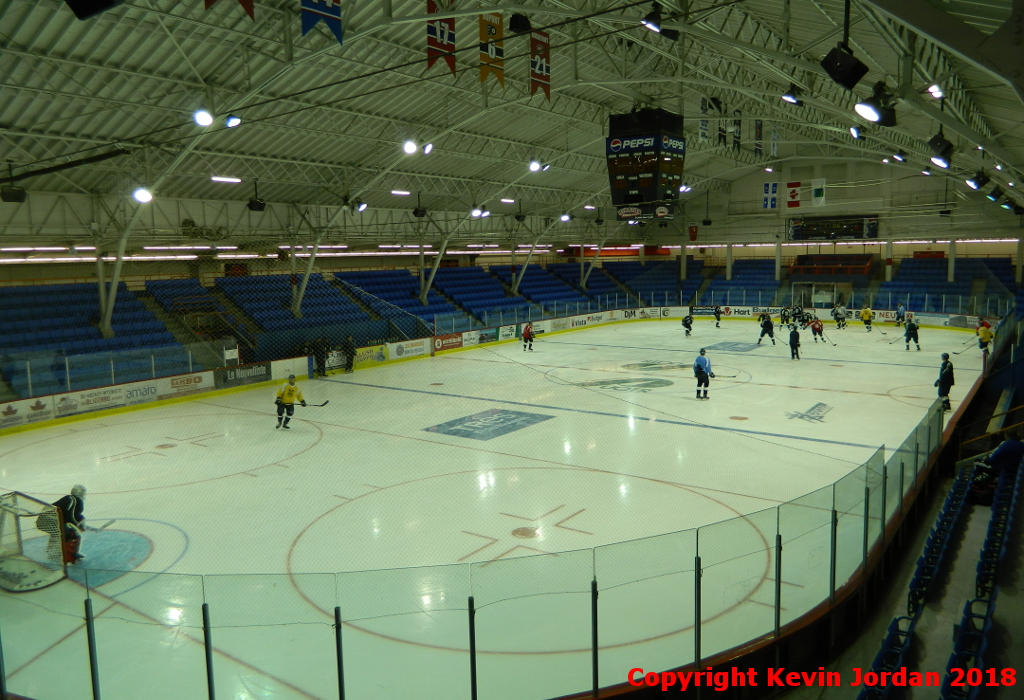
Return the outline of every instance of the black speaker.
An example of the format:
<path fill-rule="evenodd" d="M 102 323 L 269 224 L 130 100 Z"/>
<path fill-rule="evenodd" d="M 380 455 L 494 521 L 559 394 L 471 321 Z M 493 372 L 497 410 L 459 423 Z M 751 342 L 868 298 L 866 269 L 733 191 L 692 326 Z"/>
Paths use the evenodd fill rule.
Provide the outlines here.
<path fill-rule="evenodd" d="M 833 81 L 849 90 L 853 90 L 856 85 L 868 73 L 868 67 L 850 53 L 845 51 L 840 44 L 830 51 L 822 60 L 820 66 L 826 71 Z"/>
<path fill-rule="evenodd" d="M 2 187 L 0 190 L 0 199 L 4 202 L 21 203 L 26 201 L 26 192 L 24 188 L 16 187 Z"/>
<path fill-rule="evenodd" d="M 532 27 L 529 18 L 525 15 L 518 13 L 514 13 L 510 16 L 509 23 L 509 32 L 515 34 L 527 33 L 532 31 Z"/>
<path fill-rule="evenodd" d="M 254 198 L 249 200 L 247 207 L 250 211 L 261 212 L 265 210 L 266 206 L 265 201 L 258 199 Z"/>
<path fill-rule="evenodd" d="M 712 220 L 708 219 L 704 219 L 706 220 L 702 220 L 702 225 L 705 226 L 711 226 L 712 224 Z"/>
<path fill-rule="evenodd" d="M 74 13 L 79 20 L 85 20 L 121 5 L 124 0 L 65 0 L 66 4 Z"/>

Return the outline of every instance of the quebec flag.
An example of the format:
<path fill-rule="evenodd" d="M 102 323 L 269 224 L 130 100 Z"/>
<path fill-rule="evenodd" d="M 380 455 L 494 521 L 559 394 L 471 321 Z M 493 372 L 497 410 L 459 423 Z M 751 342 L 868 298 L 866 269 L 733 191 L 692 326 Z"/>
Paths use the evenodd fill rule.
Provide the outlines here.
<path fill-rule="evenodd" d="M 763 189 L 764 195 L 762 209 L 777 209 L 777 198 L 778 184 L 776 181 L 771 183 L 763 183 Z"/>
<path fill-rule="evenodd" d="M 343 33 L 341 21 L 341 5 L 340 0 L 301 0 L 301 12 L 302 34 L 304 36 L 315 27 L 318 22 L 322 20 L 334 35 L 339 44 L 343 44 Z"/>

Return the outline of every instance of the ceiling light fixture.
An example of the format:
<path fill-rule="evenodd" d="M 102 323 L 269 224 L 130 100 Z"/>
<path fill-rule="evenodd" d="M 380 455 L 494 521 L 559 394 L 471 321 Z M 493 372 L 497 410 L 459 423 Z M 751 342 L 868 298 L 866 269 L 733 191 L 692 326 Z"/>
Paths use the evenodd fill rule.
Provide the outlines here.
<path fill-rule="evenodd" d="M 803 102 L 799 98 L 801 91 L 795 84 L 791 83 L 788 90 L 781 95 L 781 99 L 797 106 L 802 106 Z"/>
<path fill-rule="evenodd" d="M 659 34 L 661 31 L 662 16 L 661 13 L 661 5 L 657 2 L 653 2 L 651 11 L 641 20 L 641 24 L 648 29 Z"/>
<path fill-rule="evenodd" d="M 228 128 L 233 128 L 239 126 L 241 123 L 241 118 L 235 115 L 228 115 L 225 119 L 225 126 Z"/>
<path fill-rule="evenodd" d="M 932 175 L 931 169 L 928 167 L 924 167 L 921 172 L 922 175 L 928 176 Z"/>
<path fill-rule="evenodd" d="M 515 200 L 510 198 L 502 198 L 499 200 L 503 203 L 515 203 Z"/>
<path fill-rule="evenodd" d="M 966 179 L 965 182 L 967 186 L 974 190 L 977 190 L 990 182 L 990 178 L 985 174 L 983 170 L 979 170 L 976 174 Z"/>
<path fill-rule="evenodd" d="M 986 193 L 986 198 L 994 202 L 998 201 L 999 198 L 1003 196 L 1004 192 L 999 186 L 995 186 L 987 195 Z"/>
<path fill-rule="evenodd" d="M 424 155 L 430 154 L 431 153 L 433 148 L 433 144 L 431 143 L 427 143 L 422 147 L 422 151 Z"/>
<path fill-rule="evenodd" d="M 393 195 L 400 196 L 407 196 L 411 194 L 411 192 L 402 190 L 391 190 L 391 194 Z"/>
<path fill-rule="evenodd" d="M 940 99 L 944 97 L 944 94 L 941 88 L 938 84 L 933 84 L 926 89 L 931 95 L 934 99 Z"/>
<path fill-rule="evenodd" d="M 1009 210 L 1013 210 L 1015 204 L 1011 198 L 1007 197 L 998 205 L 1002 208 Z"/>
<path fill-rule="evenodd" d="M 584 208 L 586 210 L 594 210 L 597 208 L 593 205 L 584 205 L 583 209 Z"/>
<path fill-rule="evenodd" d="M 148 189 L 141 187 L 136 189 L 133 193 L 133 197 L 137 202 L 142 203 L 147 203 L 152 201 L 153 197 L 152 193 Z"/>
<path fill-rule="evenodd" d="M 561 222 L 566 222 L 571 221 L 572 217 L 570 213 L 564 213 L 559 217 Z"/>
<path fill-rule="evenodd" d="M 858 126 L 854 125 L 855 126 L 851 126 L 849 130 L 852 137 L 856 140 L 864 140 L 865 131 Z"/>
<path fill-rule="evenodd" d="M 927 144 L 934 154 L 930 159 L 933 164 L 944 169 L 948 169 L 950 165 L 953 148 L 952 142 L 945 138 L 941 126 L 939 132 L 928 141 Z"/>
<path fill-rule="evenodd" d="M 532 172 L 537 172 L 541 170 L 542 165 L 539 161 L 535 160 L 531 160 L 529 163 L 529 170 Z"/>
<path fill-rule="evenodd" d="M 692 189 L 692 187 L 685 183 L 680 186 L 679 191 L 683 193 L 690 192 Z"/>
<path fill-rule="evenodd" d="M 221 176 L 211 176 L 210 180 L 214 182 L 231 183 L 241 183 L 242 179 L 241 178 Z"/>
<path fill-rule="evenodd" d="M 773 171 L 773 167 L 770 165 L 766 166 L 765 165 L 764 171 L 770 173 L 774 172 Z"/>
<path fill-rule="evenodd" d="M 205 127 L 210 126 L 213 122 L 213 117 L 211 113 L 205 110 L 197 110 L 193 115 L 194 122 L 199 125 Z"/>
<path fill-rule="evenodd" d="M 891 157 L 898 162 L 906 162 L 907 155 L 904 151 L 900 150 Z"/>
<path fill-rule="evenodd" d="M 368 205 L 367 203 L 362 201 L 358 201 L 355 208 L 357 212 L 363 212 L 367 209 Z"/>
<path fill-rule="evenodd" d="M 896 99 L 886 88 L 884 81 L 879 81 L 874 86 L 872 96 L 856 104 L 854 109 L 858 115 L 867 120 L 885 127 L 891 127 L 896 125 L 896 119 L 894 106 Z"/>
<path fill-rule="evenodd" d="M 411 155 L 416 153 L 418 149 L 417 143 L 410 139 L 403 142 L 403 151 L 407 154 Z"/>
<path fill-rule="evenodd" d="M 481 217 L 483 213 L 483 209 L 475 204 L 470 212 L 472 217 L 477 218 Z"/>

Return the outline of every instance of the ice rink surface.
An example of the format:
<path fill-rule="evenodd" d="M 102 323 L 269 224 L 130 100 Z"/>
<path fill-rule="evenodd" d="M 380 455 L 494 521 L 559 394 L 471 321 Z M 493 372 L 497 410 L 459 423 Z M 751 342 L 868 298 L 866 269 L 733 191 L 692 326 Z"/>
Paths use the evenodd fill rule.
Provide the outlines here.
<path fill-rule="evenodd" d="M 481 698 L 542 698 L 589 688 L 589 581 L 598 569 L 594 548 L 689 529 L 764 511 L 834 483 L 869 458 L 880 445 L 901 445 L 934 401 L 940 352 L 952 353 L 958 381 L 951 394 L 954 409 L 981 371 L 981 355 L 969 332 L 922 328 L 922 351 L 906 351 L 899 328 L 878 325 L 870 334 L 858 322 L 841 331 L 827 323 L 827 344 L 802 333 L 801 360 L 790 360 L 787 331 L 756 346 L 759 330 L 753 322 L 699 320 L 689 338 L 675 320 L 611 324 L 538 338 L 531 353 L 512 342 L 300 382 L 306 401 L 329 406 L 297 408 L 290 430 L 276 430 L 272 388 L 265 387 L 19 433 L 0 438 L 0 486 L 53 501 L 78 482 L 87 486 L 86 515 L 92 525 L 115 522 L 83 539 L 84 560 L 72 578 L 44 591 L 0 599 L 9 690 L 45 700 L 87 681 L 80 603 L 87 575 L 95 600 L 102 650 L 141 655 L 133 673 L 115 664 L 104 675 L 104 697 L 174 697 L 205 692 L 198 605 L 209 600 L 216 634 L 219 693 L 231 698 L 334 698 L 333 606 L 343 607 L 350 698 L 383 698 L 416 690 L 420 697 L 460 697 L 468 669 L 465 650 L 466 595 L 476 595 L 478 606 L 514 598 L 533 607 L 479 612 Z M 639 617 L 686 617 L 687 600 L 670 601 L 652 611 L 622 607 L 602 623 L 603 684 L 622 682 L 631 666 L 684 663 L 689 637 L 685 620 L 636 638 L 631 629 Z M 723 648 L 756 634 L 766 621 L 711 602 L 708 626 L 728 627 Z M 715 374 L 708 401 L 696 401 L 692 363 L 704 346 Z M 516 590 L 553 577 L 566 576 L 564 599 Z M 754 557 L 748 564 L 764 582 L 771 559 L 759 545 L 739 550 Z M 647 556 L 624 547 L 618 566 L 624 578 Z M 758 588 L 748 574 L 733 576 L 751 603 Z M 553 557 L 517 558 L 559 552 L 557 575 L 537 564 Z M 740 526 L 723 544 L 758 539 Z M 692 573 L 678 577 L 655 585 L 692 587 Z M 767 588 L 758 615 L 773 614 Z"/>

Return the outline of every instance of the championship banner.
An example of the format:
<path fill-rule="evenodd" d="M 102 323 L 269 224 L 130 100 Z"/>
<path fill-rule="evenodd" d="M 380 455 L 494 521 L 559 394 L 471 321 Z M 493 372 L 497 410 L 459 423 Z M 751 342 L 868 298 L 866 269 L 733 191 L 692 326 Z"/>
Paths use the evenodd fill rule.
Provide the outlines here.
<path fill-rule="evenodd" d="M 736 109 L 733 113 L 734 118 L 733 123 L 733 149 L 738 150 L 741 148 L 742 132 L 741 110 Z"/>
<path fill-rule="evenodd" d="M 453 75 L 456 74 L 456 64 L 454 55 L 456 38 L 455 29 L 455 18 L 445 18 L 443 19 L 432 19 L 427 21 L 427 53 L 428 59 L 427 63 L 428 69 L 432 67 L 438 58 L 443 59 Z M 427 14 L 433 14 L 438 13 L 440 9 L 434 0 L 427 0 Z"/>
<path fill-rule="evenodd" d="M 708 127 L 709 123 L 707 117 L 709 109 L 708 99 L 702 96 L 700 104 L 700 112 L 702 116 L 699 122 L 699 140 L 704 142 L 708 141 Z"/>
<path fill-rule="evenodd" d="M 343 44 L 343 32 L 341 20 L 341 0 L 300 0 L 301 6 L 301 32 L 304 37 L 310 31 L 322 20 L 334 35 L 339 44 Z"/>
<path fill-rule="evenodd" d="M 254 20 L 254 4 L 253 0 L 238 0 L 239 4 L 244 8 L 250 18 Z M 218 0 L 205 0 L 205 9 L 209 10 Z"/>
<path fill-rule="evenodd" d="M 762 142 L 763 136 L 763 121 L 759 119 L 754 120 L 754 152 L 755 156 L 761 156 L 763 144 Z"/>
<path fill-rule="evenodd" d="M 534 95 L 538 88 L 543 90 L 546 97 L 550 102 L 550 76 L 551 72 L 550 59 L 550 42 L 548 33 L 539 31 L 532 31 L 530 37 L 530 94 Z"/>
<path fill-rule="evenodd" d="M 488 75 L 493 73 L 502 87 L 504 87 L 503 23 L 503 16 L 499 14 L 480 14 L 479 19 L 480 75 L 480 83 L 484 83 Z"/>
<path fill-rule="evenodd" d="M 773 123 L 772 127 L 771 142 L 771 157 L 774 158 L 778 157 L 778 144 L 779 134 L 777 129 Z"/>

